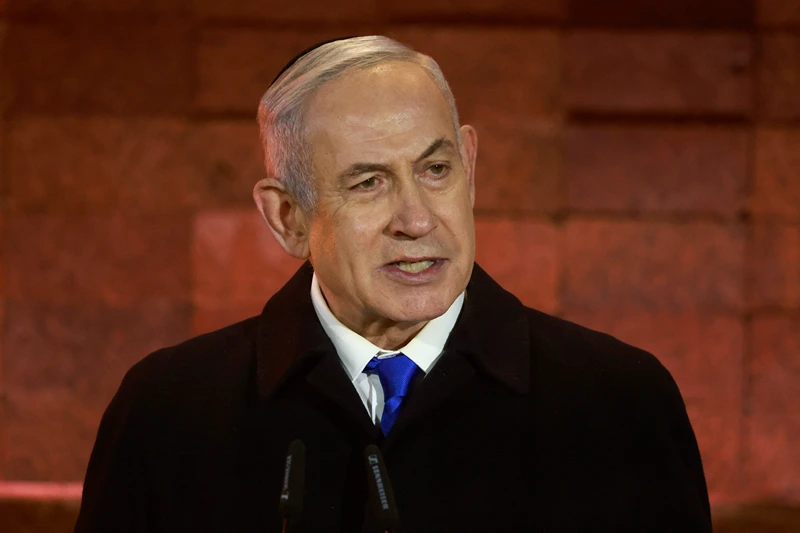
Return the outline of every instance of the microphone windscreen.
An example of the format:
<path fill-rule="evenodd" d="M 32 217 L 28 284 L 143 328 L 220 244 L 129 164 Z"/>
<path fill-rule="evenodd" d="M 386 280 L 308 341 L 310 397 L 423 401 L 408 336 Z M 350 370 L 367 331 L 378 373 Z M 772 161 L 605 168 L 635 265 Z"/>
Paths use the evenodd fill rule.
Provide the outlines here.
<path fill-rule="evenodd" d="M 289 444 L 286 457 L 282 488 L 280 496 L 279 511 L 281 518 L 286 518 L 296 520 L 300 518 L 302 514 L 303 500 L 305 485 L 305 447 L 303 443 L 300 439 L 296 439 Z"/>
<path fill-rule="evenodd" d="M 399 527 L 399 515 L 392 488 L 380 449 L 375 445 L 368 445 L 365 450 L 365 459 L 369 489 L 369 499 L 380 530 L 392 530 Z"/>

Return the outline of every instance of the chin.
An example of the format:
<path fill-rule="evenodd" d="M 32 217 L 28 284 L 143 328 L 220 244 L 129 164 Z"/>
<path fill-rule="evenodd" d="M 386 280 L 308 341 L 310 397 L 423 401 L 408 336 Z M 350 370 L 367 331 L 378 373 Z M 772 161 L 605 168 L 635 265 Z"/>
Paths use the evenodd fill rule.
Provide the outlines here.
<path fill-rule="evenodd" d="M 444 314 L 449 308 L 458 296 L 458 292 L 450 298 L 444 295 L 410 295 L 405 298 L 400 298 L 396 301 L 398 305 L 392 306 L 392 309 L 387 309 L 385 316 L 396 322 L 417 323 L 431 320 Z"/>

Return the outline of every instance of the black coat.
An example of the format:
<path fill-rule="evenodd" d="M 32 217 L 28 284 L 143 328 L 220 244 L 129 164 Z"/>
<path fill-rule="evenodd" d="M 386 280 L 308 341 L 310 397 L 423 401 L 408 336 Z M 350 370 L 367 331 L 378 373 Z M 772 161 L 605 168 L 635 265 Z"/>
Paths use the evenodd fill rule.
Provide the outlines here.
<path fill-rule="evenodd" d="M 310 298 L 311 268 L 307 262 L 257 316 L 150 354 L 129 371 L 103 417 L 89 465 L 76 532 L 279 532 L 277 511 L 287 445 L 298 437 L 305 443 L 307 477 L 302 532 L 374 532 L 367 497 L 363 449 L 372 442 L 381 446 L 399 509 L 402 532 L 476 531 L 613 532 L 710 532 L 709 500 L 698 448 L 679 390 L 667 370 L 650 354 L 606 335 L 525 307 L 475 265 L 464 306 L 441 357 L 429 374 L 415 385 L 394 428 L 385 440 L 370 419 L 314 312 Z"/>

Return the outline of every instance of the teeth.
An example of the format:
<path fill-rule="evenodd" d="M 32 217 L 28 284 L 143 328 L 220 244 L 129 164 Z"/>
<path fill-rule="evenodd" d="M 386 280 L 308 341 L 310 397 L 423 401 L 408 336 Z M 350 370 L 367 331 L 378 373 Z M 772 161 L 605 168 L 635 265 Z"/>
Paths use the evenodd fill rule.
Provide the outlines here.
<path fill-rule="evenodd" d="M 402 270 L 406 272 L 413 273 L 417 273 L 422 271 L 428 268 L 434 264 L 434 261 L 430 260 L 424 260 L 426 261 L 412 262 L 400 262 L 396 263 L 397 267 Z"/>

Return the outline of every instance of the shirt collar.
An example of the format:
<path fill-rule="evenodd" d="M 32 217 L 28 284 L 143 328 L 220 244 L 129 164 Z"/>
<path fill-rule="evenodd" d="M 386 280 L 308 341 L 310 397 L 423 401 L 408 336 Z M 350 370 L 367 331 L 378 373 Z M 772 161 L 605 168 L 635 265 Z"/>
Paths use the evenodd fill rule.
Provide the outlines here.
<path fill-rule="evenodd" d="M 560 351 L 562 320 L 523 306 L 519 300 L 501 287 L 477 264 L 473 264 L 473 269 L 460 312 L 446 343 L 447 352 L 467 359 L 488 375 L 518 394 L 529 394 L 534 370 L 532 359 L 542 357 L 558 359 L 561 364 L 569 365 L 574 363 Z M 339 359 L 332 341 L 323 328 L 311 300 L 310 286 L 314 272 L 311 262 L 306 261 L 280 290 L 270 298 L 257 318 L 254 345 L 256 361 L 255 371 L 259 397 L 269 398 L 294 375 L 307 370 L 306 364 L 313 364 L 329 356 Z M 250 322 L 246 321 L 224 330 L 232 333 Z M 226 348 L 234 351 L 243 347 L 231 346 Z"/>
<path fill-rule="evenodd" d="M 311 298 L 314 309 L 325 332 L 331 340 L 350 378 L 353 382 L 362 372 L 367 363 L 375 356 L 401 352 L 408 357 L 422 370 L 427 373 L 441 354 L 451 331 L 456 322 L 464 302 L 464 291 L 459 295 L 444 314 L 429 321 L 405 346 L 395 351 L 384 350 L 350 329 L 339 321 L 330 310 L 323 296 L 315 272 L 311 284 Z"/>

